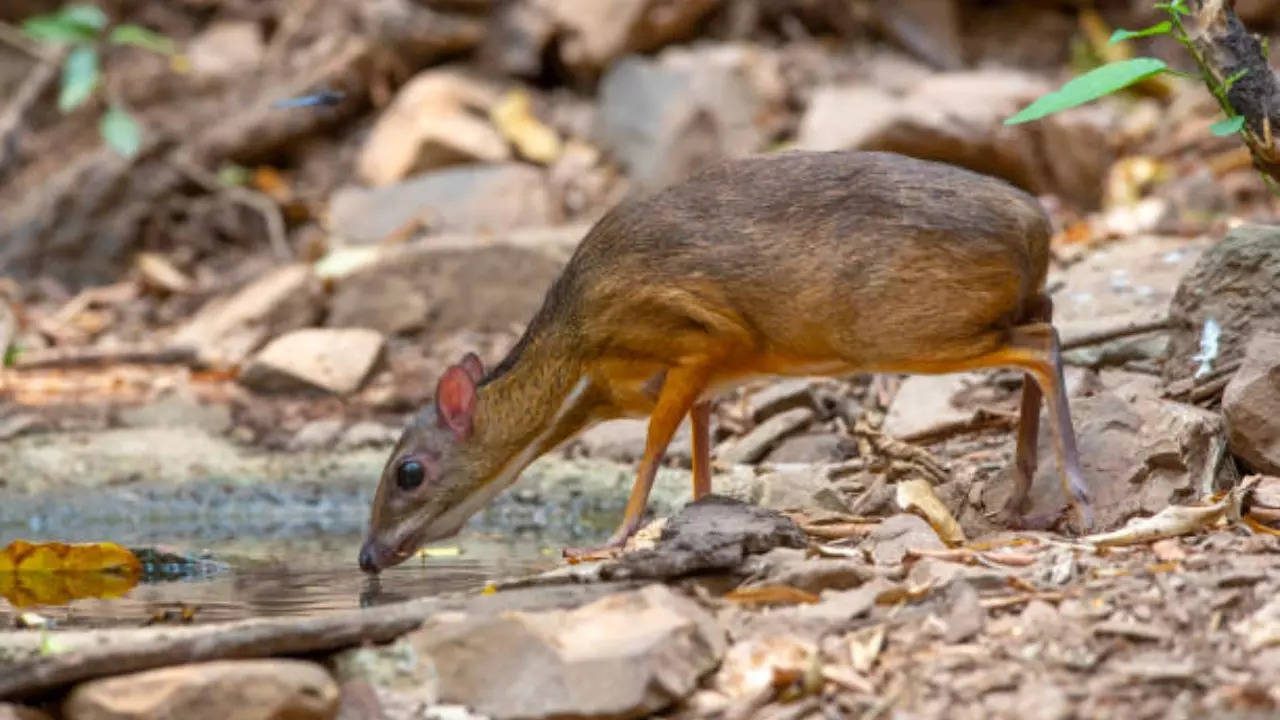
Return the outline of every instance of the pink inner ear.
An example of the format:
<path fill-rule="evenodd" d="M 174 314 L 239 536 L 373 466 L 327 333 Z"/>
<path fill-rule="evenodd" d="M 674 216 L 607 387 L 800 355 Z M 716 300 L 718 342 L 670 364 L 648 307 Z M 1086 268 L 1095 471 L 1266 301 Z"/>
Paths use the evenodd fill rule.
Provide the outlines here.
<path fill-rule="evenodd" d="M 465 438 L 470 434 L 475 406 L 476 392 L 475 382 L 467 371 L 459 365 L 453 365 L 443 374 L 438 383 L 436 394 L 436 403 L 439 420 L 442 426 L 447 426 L 460 438 Z"/>
<path fill-rule="evenodd" d="M 479 383 L 483 379 L 484 373 L 483 363 L 475 352 L 468 352 L 462 359 L 459 364 L 467 373 L 475 383 Z"/>

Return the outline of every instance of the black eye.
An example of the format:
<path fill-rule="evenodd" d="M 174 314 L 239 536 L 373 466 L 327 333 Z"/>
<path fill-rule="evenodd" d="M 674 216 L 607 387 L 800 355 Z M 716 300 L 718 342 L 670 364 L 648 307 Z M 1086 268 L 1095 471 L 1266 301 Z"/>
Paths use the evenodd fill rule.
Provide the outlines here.
<path fill-rule="evenodd" d="M 415 489 L 422 484 L 425 477 L 425 471 L 423 466 L 418 460 L 407 460 L 399 465 L 397 469 L 396 478 L 397 485 L 403 490 L 410 491 Z"/>

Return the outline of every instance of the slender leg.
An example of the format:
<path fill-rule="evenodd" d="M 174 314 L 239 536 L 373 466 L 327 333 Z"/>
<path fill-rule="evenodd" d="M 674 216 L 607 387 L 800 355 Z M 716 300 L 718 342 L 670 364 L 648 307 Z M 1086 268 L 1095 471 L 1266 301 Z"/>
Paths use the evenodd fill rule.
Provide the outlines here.
<path fill-rule="evenodd" d="M 1082 529 L 1087 531 L 1093 524 L 1089 493 L 1083 477 L 1066 394 L 1057 331 L 1047 322 L 1015 328 L 1011 346 L 1032 351 L 1039 361 L 1025 366 L 1035 377 L 1045 395 L 1049 410 L 1049 417 L 1059 461 L 1060 477 L 1064 494 L 1075 507 L 1080 517 Z"/>
<path fill-rule="evenodd" d="M 1023 521 L 1022 515 L 1029 509 L 1029 492 L 1038 464 L 1037 454 L 1040 412 L 1042 393 L 1034 374 L 1028 372 L 1024 377 L 1019 415 L 1015 466 L 1013 470 L 1014 489 L 1006 509 L 1006 516 Z M 1049 323 L 1052 319 L 1052 301 L 1047 295 L 1042 295 L 1032 302 L 1026 317 L 1027 321 Z M 1030 524 L 1041 524 L 1031 520 Z"/>
<path fill-rule="evenodd" d="M 689 413 L 692 428 L 692 453 L 693 497 L 695 501 L 710 493 L 711 489 L 711 478 L 709 456 L 710 401 L 702 401 L 694 404 Z"/>
<path fill-rule="evenodd" d="M 645 449 L 622 522 L 617 530 L 602 547 L 591 549 L 565 549 L 564 554 L 570 557 L 591 556 L 622 547 L 630 536 L 639 528 L 662 457 L 681 420 L 689 413 L 705 387 L 706 375 L 700 368 L 673 368 L 668 374 L 655 408 L 650 417 Z"/>

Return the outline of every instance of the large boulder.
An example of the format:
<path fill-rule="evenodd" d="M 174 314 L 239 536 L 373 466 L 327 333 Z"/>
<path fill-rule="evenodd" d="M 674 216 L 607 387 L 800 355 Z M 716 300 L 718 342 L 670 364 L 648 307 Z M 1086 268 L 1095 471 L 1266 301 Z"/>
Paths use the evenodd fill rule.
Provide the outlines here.
<path fill-rule="evenodd" d="M 1235 228 L 1220 242 L 1203 253 L 1194 266 L 1182 279 L 1169 308 L 1170 329 L 1168 349 L 1164 358 L 1163 377 L 1167 384 L 1192 379 L 1203 365 L 1199 356 L 1207 322 L 1211 320 L 1220 328 L 1215 341 L 1217 353 L 1207 364 L 1210 371 L 1241 361 L 1246 344 L 1254 332 L 1280 332 L 1280 225 L 1246 225 Z"/>
<path fill-rule="evenodd" d="M 1232 452 L 1257 472 L 1280 476 L 1280 333 L 1258 332 L 1247 346 L 1244 362 L 1227 386 L 1223 395 L 1222 404 Z"/>

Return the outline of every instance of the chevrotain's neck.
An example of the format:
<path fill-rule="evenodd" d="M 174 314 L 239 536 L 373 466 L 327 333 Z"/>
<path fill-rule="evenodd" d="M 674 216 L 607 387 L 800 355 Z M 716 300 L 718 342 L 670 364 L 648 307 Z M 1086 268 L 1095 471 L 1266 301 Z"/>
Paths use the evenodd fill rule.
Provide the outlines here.
<path fill-rule="evenodd" d="M 593 394 L 576 343 L 562 330 L 555 332 L 532 332 L 520 342 L 501 366 L 502 373 L 485 381 L 478 389 L 475 434 L 470 444 L 484 455 L 477 459 L 478 469 L 485 477 L 493 477 L 505 471 L 510 474 L 509 481 L 527 464 L 574 434 L 588 421 Z"/>

